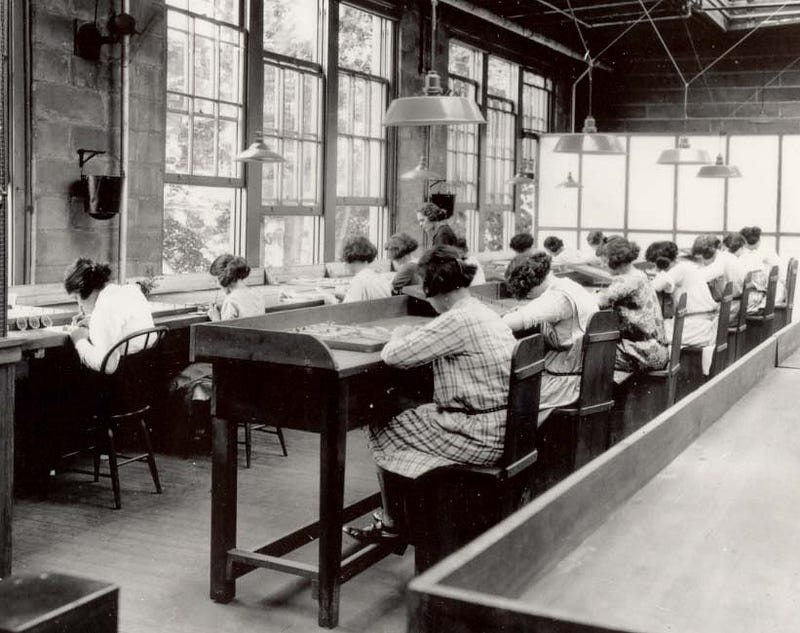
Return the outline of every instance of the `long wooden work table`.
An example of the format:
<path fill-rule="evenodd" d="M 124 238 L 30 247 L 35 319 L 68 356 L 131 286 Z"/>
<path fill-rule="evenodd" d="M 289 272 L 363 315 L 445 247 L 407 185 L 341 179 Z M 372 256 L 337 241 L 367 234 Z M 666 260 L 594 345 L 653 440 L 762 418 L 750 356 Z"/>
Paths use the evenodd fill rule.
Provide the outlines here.
<path fill-rule="evenodd" d="M 7 337 L 0 340 L 0 427 L 0 579 L 11 573 L 12 551 L 12 510 L 13 504 L 15 385 L 19 363 L 27 363 L 30 358 L 40 358 L 46 355 L 48 350 L 56 350 L 71 347 L 69 335 L 62 325 L 48 327 L 10 331 Z M 191 307 L 178 309 L 173 305 L 166 305 L 162 311 L 160 304 L 156 304 L 153 313 L 156 325 L 166 325 L 171 331 L 188 329 L 191 325 L 208 322 L 207 314 Z M 318 297 L 283 299 L 276 293 L 267 298 L 266 313 L 318 306 L 324 301 Z"/>
<path fill-rule="evenodd" d="M 509 518 L 410 583 L 410 631 L 424 633 L 484 633 L 579 632 L 583 633 L 700 631 L 707 633 L 791 632 L 797 630 L 798 554 L 797 509 L 800 505 L 796 396 L 800 365 L 800 322 L 783 328 L 704 385 Z"/>

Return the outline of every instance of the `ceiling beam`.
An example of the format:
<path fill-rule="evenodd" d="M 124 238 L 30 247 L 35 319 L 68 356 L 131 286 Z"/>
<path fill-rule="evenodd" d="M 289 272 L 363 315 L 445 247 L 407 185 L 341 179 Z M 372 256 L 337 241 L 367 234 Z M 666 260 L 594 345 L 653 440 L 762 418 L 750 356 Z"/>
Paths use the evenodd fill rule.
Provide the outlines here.
<path fill-rule="evenodd" d="M 472 14 L 481 19 L 516 34 L 537 44 L 559 53 L 574 60 L 586 63 L 585 54 L 564 45 L 550 38 L 535 32 L 474 4 L 466 0 L 439 0 L 439 2 Z M 603 70 L 612 71 L 610 67 L 598 61 L 593 65 Z"/>

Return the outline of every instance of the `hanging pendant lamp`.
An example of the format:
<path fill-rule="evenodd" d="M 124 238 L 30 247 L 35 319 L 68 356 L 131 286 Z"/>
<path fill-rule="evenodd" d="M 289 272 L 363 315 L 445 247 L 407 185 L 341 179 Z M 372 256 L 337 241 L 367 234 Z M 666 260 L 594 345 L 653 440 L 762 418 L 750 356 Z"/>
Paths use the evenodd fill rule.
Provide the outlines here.
<path fill-rule="evenodd" d="M 736 178 L 741 177 L 741 173 L 738 167 L 725 164 L 722 155 L 718 153 L 715 164 L 702 166 L 697 173 L 697 177 L 702 178 Z"/>
<path fill-rule="evenodd" d="M 680 136 L 677 148 L 671 148 L 662 151 L 657 161 L 658 164 L 673 165 L 707 165 L 712 162 L 709 153 L 703 149 L 695 149 L 690 146 L 689 138 L 685 136 Z"/>
<path fill-rule="evenodd" d="M 279 154 L 267 147 L 263 140 L 260 133 L 257 133 L 254 141 L 249 147 L 238 154 L 235 159 L 236 161 L 256 163 L 271 163 L 284 162 L 285 159 Z"/>
<path fill-rule="evenodd" d="M 434 171 L 428 168 L 426 157 L 423 155 L 416 166 L 412 169 L 400 175 L 400 180 L 407 181 L 425 180 L 432 181 L 442 181 L 443 179 L 441 175 Z"/>
<path fill-rule="evenodd" d="M 383 125 L 389 127 L 467 124 L 485 124 L 486 120 L 475 101 L 466 97 L 444 94 L 439 73 L 433 70 L 435 60 L 436 8 L 439 0 L 431 0 L 432 9 L 431 20 L 431 51 L 430 70 L 425 74 L 423 96 L 401 97 L 392 101 L 384 116 Z"/>
<path fill-rule="evenodd" d="M 505 180 L 505 184 L 509 184 L 513 186 L 534 184 L 536 182 L 533 175 L 534 171 L 532 161 L 529 160 L 524 162 L 519 171 L 512 177 Z"/>
<path fill-rule="evenodd" d="M 567 178 L 556 186 L 559 188 L 576 189 L 582 186 L 579 182 L 575 180 L 571 172 L 568 172 Z"/>

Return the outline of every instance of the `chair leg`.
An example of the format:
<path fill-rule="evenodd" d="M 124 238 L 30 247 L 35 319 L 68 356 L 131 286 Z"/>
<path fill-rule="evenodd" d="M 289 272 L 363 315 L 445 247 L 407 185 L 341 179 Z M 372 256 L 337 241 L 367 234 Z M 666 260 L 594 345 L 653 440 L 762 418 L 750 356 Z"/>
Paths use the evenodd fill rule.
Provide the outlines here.
<path fill-rule="evenodd" d="M 156 463 L 146 422 L 145 418 L 140 418 L 140 424 L 148 456 L 147 457 L 148 464 L 150 471 L 157 493 L 161 495 L 162 491 Z"/>
<path fill-rule="evenodd" d="M 276 427 L 276 433 L 279 440 L 282 452 L 284 457 L 288 457 L 288 454 L 282 429 L 281 427 Z"/>
<path fill-rule="evenodd" d="M 250 421 L 244 421 L 245 441 L 246 468 L 251 468 L 252 448 L 252 430 Z"/>
<path fill-rule="evenodd" d="M 100 476 L 101 450 L 99 442 L 97 442 L 93 450 L 93 474 L 94 482 L 99 482 Z"/>
<path fill-rule="evenodd" d="M 121 509 L 121 496 L 117 455 L 115 448 L 114 433 L 112 426 L 108 426 L 106 430 L 108 443 L 108 452 L 110 473 L 116 509 Z"/>

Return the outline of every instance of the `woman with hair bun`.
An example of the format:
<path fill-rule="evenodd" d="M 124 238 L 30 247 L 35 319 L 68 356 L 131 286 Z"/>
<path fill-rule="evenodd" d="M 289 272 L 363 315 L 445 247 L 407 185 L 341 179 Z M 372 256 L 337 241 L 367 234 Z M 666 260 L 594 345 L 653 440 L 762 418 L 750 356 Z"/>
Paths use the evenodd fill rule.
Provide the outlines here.
<path fill-rule="evenodd" d="M 433 402 L 403 411 L 388 422 L 376 420 L 369 427 L 369 443 L 378 468 L 378 477 L 382 493 L 383 513 L 376 515 L 373 523 L 365 528 L 345 527 L 344 532 L 360 541 L 370 543 L 401 543 L 406 535 L 407 522 L 403 513 L 405 494 L 410 479 L 441 466 L 460 464 L 492 465 L 502 457 L 511 358 L 516 342 L 510 330 L 494 311 L 470 295 L 468 288 L 475 274 L 475 267 L 465 262 L 455 247 L 439 246 L 424 253 L 419 262 L 425 296 L 440 316 L 421 327 L 399 327 L 382 351 L 382 359 L 388 366 L 410 368 L 432 363 L 434 378 Z"/>
<path fill-rule="evenodd" d="M 377 249 L 367 237 L 357 236 L 348 240 L 344 245 L 342 257 L 353 277 L 343 298 L 343 303 L 363 301 L 390 297 L 392 293 L 390 282 L 375 271 L 370 266 L 377 256 Z"/>
<path fill-rule="evenodd" d="M 457 235 L 447 221 L 451 215 L 446 210 L 431 202 L 427 202 L 417 212 L 417 217 L 421 228 L 430 235 L 432 247 L 441 245 L 456 246 L 457 239 Z"/>
<path fill-rule="evenodd" d="M 417 285 L 421 283 L 421 277 L 419 276 L 417 263 L 411 259 L 412 255 L 418 248 L 417 240 L 405 233 L 394 233 L 387 241 L 385 249 L 391 262 L 391 267 L 395 274 L 391 282 L 393 295 L 401 294 L 404 287 L 410 285 Z"/>
<path fill-rule="evenodd" d="M 152 328 L 154 324 L 148 302 L 138 285 L 120 285 L 110 282 L 111 272 L 109 265 L 95 262 L 88 258 L 79 258 L 65 273 L 64 285 L 66 292 L 77 300 L 80 313 L 73 319 L 69 334 L 82 363 L 93 370 L 99 371 L 104 357 L 113 346 L 127 336 L 139 330 Z M 116 370 L 118 361 L 112 358 L 106 366 L 106 373 L 112 373 Z M 132 342 L 130 347 L 132 352 L 140 351 L 143 341 L 137 339 Z"/>
<path fill-rule="evenodd" d="M 607 240 L 602 256 L 612 276 L 611 285 L 598 294 L 598 302 L 601 309 L 612 308 L 618 316 L 621 339 L 617 345 L 615 369 L 627 372 L 643 372 L 664 369 L 669 355 L 663 317 L 656 293 L 645 273 L 631 265 L 639 255 L 639 245 L 620 236 L 615 236 Z"/>
<path fill-rule="evenodd" d="M 520 255 L 513 259 L 506 272 L 506 283 L 517 299 L 532 298 L 530 302 L 516 310 L 505 315 L 503 319 L 513 331 L 524 331 L 540 325 L 546 343 L 545 368 L 541 383 L 540 412 L 540 424 L 554 408 L 572 403 L 578 399 L 582 366 L 582 349 L 583 339 L 589 319 L 598 309 L 596 299 L 580 285 L 568 278 L 558 278 L 551 273 L 551 256 L 544 252 L 537 252 L 529 256 Z"/>
<path fill-rule="evenodd" d="M 216 278 L 219 285 L 225 292 L 225 297 L 221 306 L 214 304 L 209 309 L 209 319 L 214 320 L 225 320 L 260 315 L 265 313 L 266 305 L 263 297 L 249 289 L 244 281 L 250 274 L 250 268 L 244 258 L 230 254 L 224 254 L 217 257 L 210 266 L 209 273 Z"/>
<path fill-rule="evenodd" d="M 655 264 L 658 272 L 652 283 L 655 290 L 670 293 L 675 303 L 680 295 L 686 293 L 686 317 L 684 322 L 681 346 L 704 348 L 703 359 L 703 369 L 706 374 L 709 370 L 713 353 L 713 346 L 716 338 L 718 307 L 712 296 L 704 275 L 699 266 L 694 262 L 685 258 L 678 258 L 678 247 L 674 242 L 668 241 L 653 242 L 648 248 L 645 257 L 647 261 Z M 667 338 L 671 341 L 673 330 L 673 319 L 665 319 L 665 327 Z"/>

